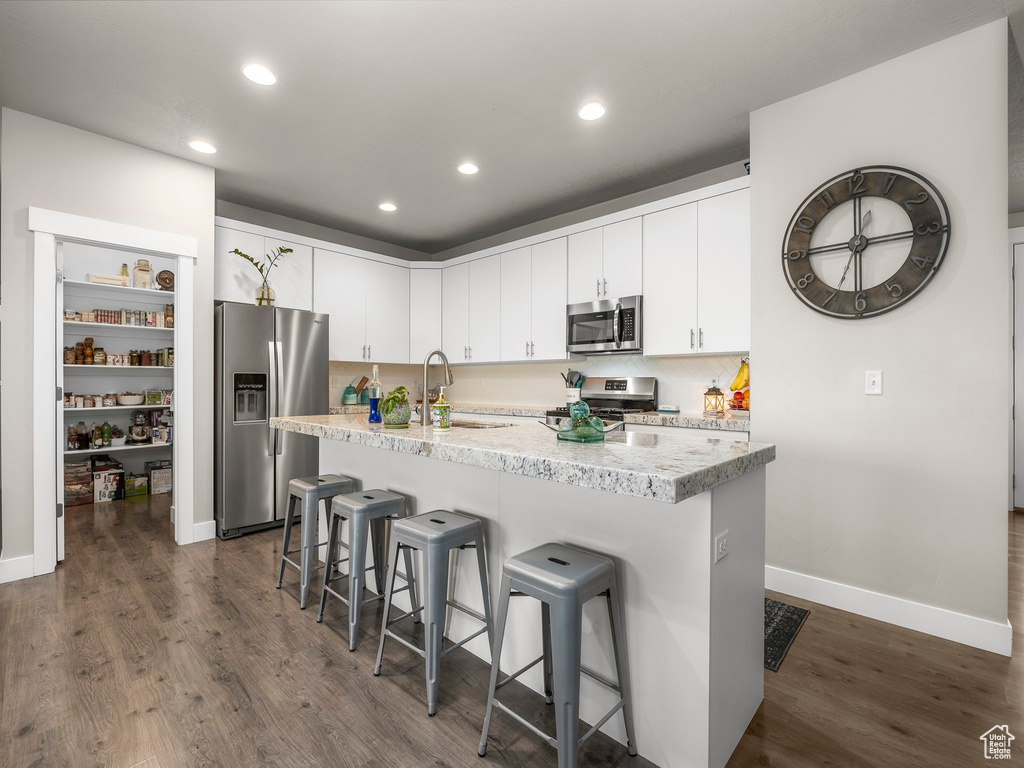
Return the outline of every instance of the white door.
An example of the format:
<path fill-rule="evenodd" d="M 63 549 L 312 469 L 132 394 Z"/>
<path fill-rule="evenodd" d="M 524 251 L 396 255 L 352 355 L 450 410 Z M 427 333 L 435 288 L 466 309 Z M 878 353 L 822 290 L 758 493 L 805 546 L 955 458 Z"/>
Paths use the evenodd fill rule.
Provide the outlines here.
<path fill-rule="evenodd" d="M 603 230 L 599 227 L 594 229 L 569 235 L 567 242 L 568 281 L 567 286 L 567 303 L 571 304 L 596 301 L 602 298 L 603 282 Z"/>
<path fill-rule="evenodd" d="M 420 364 L 428 353 L 442 347 L 441 328 L 441 287 L 442 269 L 410 269 L 409 336 L 409 363 Z"/>
<path fill-rule="evenodd" d="M 500 360 L 501 334 L 500 300 L 501 296 L 501 262 L 499 253 L 470 263 L 469 306 L 469 361 L 474 362 L 495 362 Z"/>
<path fill-rule="evenodd" d="M 733 192 L 697 202 L 698 270 L 698 351 L 708 353 L 745 352 L 750 350 L 750 201 L 749 188 Z"/>
<path fill-rule="evenodd" d="M 313 304 L 313 247 L 265 237 L 263 249 L 265 254 L 273 254 L 280 247 L 291 248 L 293 252 L 283 254 L 270 272 L 270 285 L 275 293 L 275 306 L 279 307 L 311 311 Z"/>
<path fill-rule="evenodd" d="M 369 260 L 365 260 L 366 274 L 366 329 L 367 359 L 373 362 L 408 364 L 409 360 L 410 286 L 409 279 L 410 270 L 406 267 Z"/>
<path fill-rule="evenodd" d="M 232 252 L 235 248 L 259 261 L 264 255 L 264 236 L 218 226 L 215 226 L 214 281 L 214 299 L 254 304 L 256 295 L 262 281 L 256 267 Z"/>
<path fill-rule="evenodd" d="M 1014 506 L 1024 508 L 1024 244 L 1016 244 L 1014 248 L 1013 265 L 1014 272 L 1013 289 L 1014 293 L 1013 308 L 1014 362 L 1013 368 L 1014 412 L 1013 428 L 1014 432 L 1014 476 L 1016 480 L 1013 490 Z M 1015 417 L 1016 405 L 1022 406 L 1022 418 L 1019 422 Z M 1022 339 L 1020 351 L 1016 346 L 1017 337 Z"/>
<path fill-rule="evenodd" d="M 603 227 L 603 265 L 602 298 L 609 299 L 637 295 L 643 291 L 643 244 L 642 217 L 637 217 Z"/>
<path fill-rule="evenodd" d="M 505 361 L 518 361 L 530 359 L 531 323 L 531 247 L 524 247 L 500 255 L 500 360 Z"/>
<path fill-rule="evenodd" d="M 689 354 L 697 351 L 697 241 L 697 203 L 691 203 L 643 216 L 643 273 L 645 277 L 643 285 L 643 353 L 648 356 Z"/>
<path fill-rule="evenodd" d="M 366 283 L 365 260 L 350 255 L 317 248 L 314 253 L 314 264 L 317 277 L 313 289 L 313 311 L 330 314 L 329 343 L 329 356 L 331 360 L 348 361 L 360 361 L 366 359 Z"/>
<path fill-rule="evenodd" d="M 469 331 L 469 286 L 470 265 L 466 263 L 442 269 L 442 350 L 452 363 L 468 361 Z"/>
<path fill-rule="evenodd" d="M 566 337 L 567 245 L 567 238 L 563 237 L 532 246 L 531 263 L 531 293 L 532 297 L 531 316 L 531 360 L 565 360 L 567 356 Z"/>

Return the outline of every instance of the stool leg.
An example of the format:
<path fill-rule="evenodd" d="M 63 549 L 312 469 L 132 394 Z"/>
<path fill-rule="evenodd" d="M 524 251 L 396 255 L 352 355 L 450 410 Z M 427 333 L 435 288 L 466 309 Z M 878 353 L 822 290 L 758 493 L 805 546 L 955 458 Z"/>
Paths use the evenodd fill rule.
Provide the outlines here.
<path fill-rule="evenodd" d="M 582 605 L 576 600 L 564 600 L 554 604 L 556 614 L 552 623 L 553 669 L 554 684 L 553 688 L 556 723 L 556 738 L 558 754 L 558 768 L 576 768 L 578 759 L 580 675 L 582 628 Z"/>
<path fill-rule="evenodd" d="M 294 510 L 294 506 L 297 501 L 296 497 L 290 495 L 284 529 L 279 576 L 276 586 L 277 589 L 281 589 L 286 565 L 285 558 L 286 558 L 290 541 Z"/>
<path fill-rule="evenodd" d="M 399 543 L 396 536 L 392 536 L 389 543 L 388 566 L 386 577 L 384 609 L 377 656 L 374 671 L 374 676 L 380 676 L 382 659 L 388 626 L 389 616 L 391 609 L 397 569 Z M 408 564 L 409 551 L 407 548 L 406 556 Z M 417 607 L 414 599 L 412 607 Z"/>
<path fill-rule="evenodd" d="M 328 593 L 328 588 L 330 580 L 336 567 L 337 557 L 338 528 L 340 524 L 340 518 L 336 517 L 332 515 L 329 519 L 329 529 L 327 551 L 327 560 L 325 564 L 321 595 L 317 622 L 322 624 Z"/>
<path fill-rule="evenodd" d="M 551 633 L 550 606 L 545 602 L 541 601 L 542 623 L 543 665 L 543 679 L 546 704 L 553 704 L 553 667 Z"/>
<path fill-rule="evenodd" d="M 488 698 L 480 743 L 478 749 L 478 753 L 482 758 L 486 753 L 486 746 L 496 690 L 500 664 L 501 652 L 511 593 L 511 582 L 508 576 L 503 574 L 501 581 L 497 611 L 494 628 L 494 642 L 492 646 L 492 666 L 488 691 Z"/>
<path fill-rule="evenodd" d="M 301 582 L 300 609 L 306 609 L 310 590 L 317 534 L 319 503 L 315 496 L 307 493 L 302 500 L 301 517 Z"/>
<path fill-rule="evenodd" d="M 403 553 L 407 579 L 408 588 L 411 610 L 419 606 L 418 595 L 416 586 L 418 579 L 414 571 L 412 549 L 407 547 Z M 397 560 L 392 562 L 389 555 L 389 578 L 391 578 L 390 573 L 397 568 Z M 421 613 L 416 613 L 413 617 L 414 624 L 418 624 L 422 623 Z"/>
<path fill-rule="evenodd" d="M 627 740 L 628 755 L 635 756 L 637 752 L 633 721 L 631 682 L 628 661 L 625 652 L 624 611 L 614 578 L 608 594 L 609 615 L 612 633 L 613 649 L 617 677 L 623 701 L 622 709 Z"/>
<path fill-rule="evenodd" d="M 440 660 L 445 628 L 446 604 L 449 563 L 449 551 L 439 552 L 433 548 L 426 550 L 425 585 L 424 604 L 426 679 L 428 714 L 433 717 L 436 712 L 436 705 L 439 687 Z"/>
<path fill-rule="evenodd" d="M 369 531 L 369 520 L 365 514 L 354 514 L 349 521 L 349 620 L 349 645 L 350 651 L 356 650 L 358 639 L 358 628 L 361 610 L 363 589 L 365 580 L 365 563 L 367 551 Z"/>
<path fill-rule="evenodd" d="M 384 517 L 370 521 L 370 530 L 375 582 L 375 587 L 378 594 L 384 594 L 386 553 L 385 545 L 386 539 L 386 527 L 387 521 Z"/>
<path fill-rule="evenodd" d="M 483 614 L 487 629 L 488 643 L 489 647 L 493 647 L 494 637 L 493 625 L 490 607 L 490 600 L 485 551 L 485 544 L 482 537 L 476 543 L 476 548 L 483 603 Z"/>

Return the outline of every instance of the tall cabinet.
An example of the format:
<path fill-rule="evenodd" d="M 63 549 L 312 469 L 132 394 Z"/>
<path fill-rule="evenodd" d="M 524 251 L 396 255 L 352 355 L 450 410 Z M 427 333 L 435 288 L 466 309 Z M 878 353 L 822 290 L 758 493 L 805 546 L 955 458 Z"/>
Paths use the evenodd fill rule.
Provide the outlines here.
<path fill-rule="evenodd" d="M 501 255 L 494 255 L 443 269 L 442 284 L 442 348 L 451 362 L 495 362 L 500 360 L 501 338 Z"/>
<path fill-rule="evenodd" d="M 258 260 L 281 247 L 293 249 L 291 253 L 284 254 L 271 271 L 270 284 L 275 293 L 275 306 L 311 311 L 313 307 L 313 250 L 311 246 L 217 225 L 215 229 L 215 260 L 214 295 L 217 300 L 253 303 L 261 284 L 260 275 L 254 266 L 232 252 L 236 248 Z"/>
<path fill-rule="evenodd" d="M 565 314 L 567 273 L 567 238 L 563 237 L 501 254 L 501 361 L 554 360 L 566 360 Z"/>

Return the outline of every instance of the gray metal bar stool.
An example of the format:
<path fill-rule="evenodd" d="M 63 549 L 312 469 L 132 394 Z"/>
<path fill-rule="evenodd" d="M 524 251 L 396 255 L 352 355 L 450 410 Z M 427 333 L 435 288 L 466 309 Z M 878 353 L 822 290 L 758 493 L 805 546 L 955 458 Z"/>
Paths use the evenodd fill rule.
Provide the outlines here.
<path fill-rule="evenodd" d="M 387 522 L 406 517 L 406 500 L 403 495 L 375 489 L 341 495 L 334 498 L 327 544 L 328 554 L 317 621 L 322 623 L 328 593 L 340 599 L 349 607 L 348 621 L 350 650 L 354 651 L 357 647 L 360 613 L 363 605 L 384 599 L 385 563 L 383 552 Z M 406 586 L 397 591 L 409 590 L 414 605 L 416 600 L 411 554 L 408 550 L 405 554 Z M 378 594 L 364 600 L 362 596 L 365 583 L 365 572 L 371 568 L 376 572 Z M 330 584 L 348 578 L 348 592 L 346 596 L 333 589 Z M 371 536 L 374 544 L 373 558 L 374 564 L 368 568 L 366 562 L 368 540 Z M 349 523 L 348 542 L 341 542 L 341 524 L 346 519 Z M 338 565 L 349 563 L 348 573 L 337 574 Z M 348 558 L 340 558 L 342 548 L 348 550 Z M 398 564 L 392 563 L 390 567 L 394 570 Z"/>
<path fill-rule="evenodd" d="M 293 479 L 289 483 L 289 501 L 285 521 L 279 573 L 276 588 L 281 590 L 286 563 L 300 571 L 300 609 L 307 608 L 312 573 L 322 567 L 312 568 L 315 549 L 321 545 L 316 542 L 318 522 L 318 507 L 321 500 L 325 501 L 328 521 L 331 514 L 332 497 L 351 492 L 354 488 L 354 480 L 334 473 L 310 477 Z M 301 532 L 300 547 L 295 550 L 289 550 L 296 503 L 301 505 Z M 288 556 L 301 552 L 299 562 L 292 561 Z"/>
<path fill-rule="evenodd" d="M 613 561 L 606 557 L 564 545 L 548 543 L 508 559 L 504 563 L 492 656 L 492 666 L 487 707 L 478 754 L 484 757 L 493 706 L 497 706 L 557 749 L 559 768 L 575 768 L 580 746 L 620 709 L 623 713 L 629 755 L 636 755 L 629 670 L 625 655 L 624 618 Z M 499 683 L 498 678 L 502 644 L 510 599 L 514 596 L 530 596 L 542 601 L 543 654 Z M 542 661 L 544 665 L 544 682 L 547 702 L 555 704 L 556 734 L 554 739 L 496 699 L 496 690 Z M 582 608 L 584 603 L 596 596 L 607 597 L 618 684 L 581 665 Z M 621 695 L 619 702 L 581 738 L 577 738 L 578 730 L 581 671 Z"/>
<path fill-rule="evenodd" d="M 393 524 L 389 552 L 385 608 L 374 675 L 380 676 L 385 640 L 389 636 L 425 658 L 428 713 L 432 717 L 436 712 L 441 658 L 486 631 L 492 644 L 493 636 L 482 524 L 478 519 L 444 510 L 438 510 L 400 520 Z M 392 620 L 389 616 L 394 591 L 394 574 L 400 548 L 407 553 L 414 548 L 425 553 L 424 605 L 419 607 L 413 596 L 412 610 Z M 450 554 L 465 548 L 476 548 L 483 602 L 483 614 L 456 603 L 448 594 Z M 484 623 L 484 627 L 460 641 L 442 650 L 442 641 L 446 627 L 446 613 L 449 606 Z M 425 614 L 425 648 L 421 649 L 394 634 L 389 628 L 397 622 L 421 612 Z"/>

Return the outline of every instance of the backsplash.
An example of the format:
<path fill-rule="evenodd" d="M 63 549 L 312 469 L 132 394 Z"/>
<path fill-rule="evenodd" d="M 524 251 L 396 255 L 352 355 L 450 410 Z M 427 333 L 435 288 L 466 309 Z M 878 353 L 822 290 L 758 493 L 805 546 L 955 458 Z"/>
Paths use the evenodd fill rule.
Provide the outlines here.
<path fill-rule="evenodd" d="M 455 383 L 446 390 L 448 398 L 457 406 L 459 402 L 496 404 L 553 406 L 561 404 L 564 398 L 564 384 L 560 375 L 571 367 L 589 376 L 653 376 L 658 378 L 659 403 L 677 405 L 685 414 L 703 411 L 703 393 L 714 379 L 725 392 L 738 371 L 742 355 L 708 356 L 652 357 L 637 355 L 593 356 L 579 361 L 461 365 L 453 367 Z M 330 366 L 331 382 L 330 405 L 340 405 L 342 390 L 354 379 L 370 375 L 372 365 L 364 363 L 331 361 Z M 405 385 L 416 399 L 422 374 L 421 365 L 382 365 L 379 369 L 381 382 L 386 392 L 399 385 Z M 430 383 L 435 385 L 440 377 L 439 369 L 432 367 Z M 340 382 L 340 387 L 332 386 L 335 380 Z"/>

